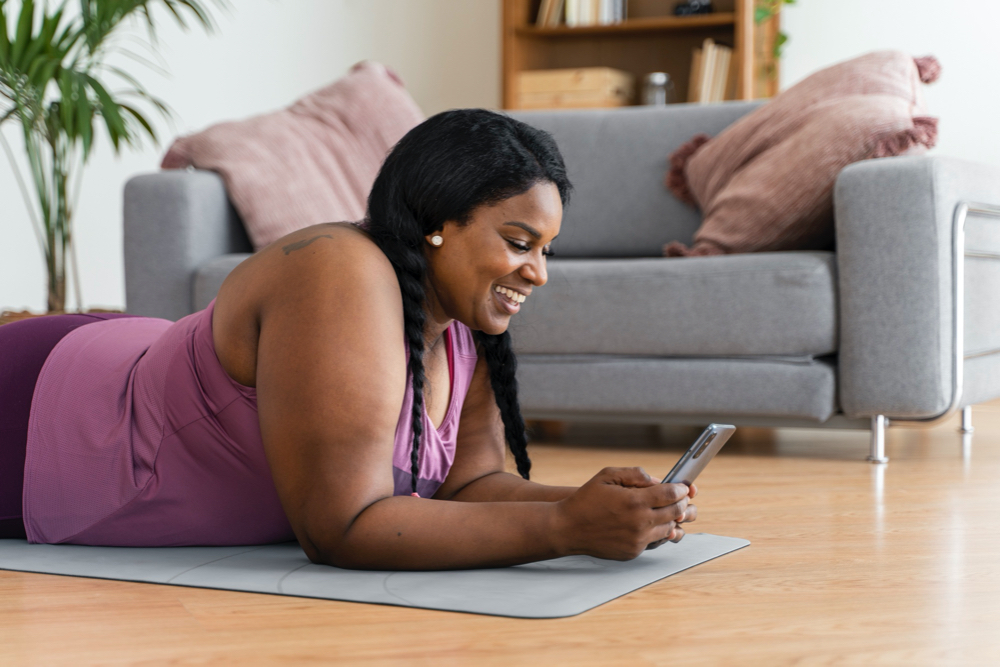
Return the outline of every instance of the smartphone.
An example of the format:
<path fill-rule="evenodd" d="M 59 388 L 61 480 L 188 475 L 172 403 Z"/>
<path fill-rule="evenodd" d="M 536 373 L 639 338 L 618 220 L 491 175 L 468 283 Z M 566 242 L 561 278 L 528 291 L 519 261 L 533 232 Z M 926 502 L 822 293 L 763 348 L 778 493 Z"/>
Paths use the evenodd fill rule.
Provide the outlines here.
<path fill-rule="evenodd" d="M 712 459 L 737 429 L 732 425 L 712 423 L 708 426 L 689 449 L 684 453 L 670 472 L 663 478 L 663 483 L 682 483 L 689 486 Z"/>

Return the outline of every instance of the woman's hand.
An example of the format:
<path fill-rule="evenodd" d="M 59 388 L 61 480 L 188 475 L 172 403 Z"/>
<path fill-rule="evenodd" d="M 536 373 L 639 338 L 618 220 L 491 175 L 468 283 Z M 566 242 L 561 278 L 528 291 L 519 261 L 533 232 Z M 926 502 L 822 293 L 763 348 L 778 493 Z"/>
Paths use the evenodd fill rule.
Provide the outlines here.
<path fill-rule="evenodd" d="M 657 548 L 668 541 L 676 543 L 680 541 L 687 532 L 679 524 L 690 522 L 696 520 L 697 516 L 697 507 L 688 503 L 683 519 L 676 522 L 677 524 L 672 532 L 668 537 L 649 544 L 646 548 L 648 550 Z M 692 483 L 689 491 L 688 498 L 693 499 L 697 494 L 697 487 Z"/>
<path fill-rule="evenodd" d="M 697 489 L 681 484 L 662 484 L 651 478 L 640 468 L 605 468 L 570 496 L 557 503 L 557 539 L 564 554 L 583 554 L 614 560 L 628 560 L 636 557 L 647 548 L 659 545 L 668 540 L 678 541 L 685 533 L 679 524 L 696 519 L 697 510 L 687 501 L 695 495 Z"/>

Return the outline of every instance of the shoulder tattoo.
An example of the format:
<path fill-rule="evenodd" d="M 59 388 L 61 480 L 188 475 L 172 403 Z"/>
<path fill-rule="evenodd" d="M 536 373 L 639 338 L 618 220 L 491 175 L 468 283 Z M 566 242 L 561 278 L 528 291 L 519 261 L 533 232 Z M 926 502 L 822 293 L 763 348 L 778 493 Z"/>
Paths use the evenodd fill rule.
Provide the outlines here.
<path fill-rule="evenodd" d="M 298 241 L 282 247 L 283 252 L 287 256 L 292 252 L 308 246 L 320 238 L 333 238 L 333 236 L 328 234 L 321 234 L 304 240 Z"/>

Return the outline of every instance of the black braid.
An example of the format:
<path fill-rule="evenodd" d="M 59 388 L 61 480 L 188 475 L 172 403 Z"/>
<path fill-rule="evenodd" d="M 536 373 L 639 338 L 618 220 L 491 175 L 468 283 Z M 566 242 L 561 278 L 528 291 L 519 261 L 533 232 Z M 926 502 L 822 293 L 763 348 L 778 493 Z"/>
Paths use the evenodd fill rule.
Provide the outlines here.
<path fill-rule="evenodd" d="M 411 250 L 411 264 L 422 269 L 404 272 L 397 269 L 397 277 L 399 281 L 403 298 L 404 318 L 404 331 L 409 351 L 408 371 L 412 379 L 413 395 L 413 403 L 411 412 L 412 428 L 411 469 L 411 481 L 412 493 L 417 493 L 417 487 L 419 467 L 419 450 L 423 429 L 423 392 L 425 381 L 423 358 L 425 313 L 423 307 L 425 296 L 424 284 L 425 264 L 424 256 L 417 250 Z"/>
<path fill-rule="evenodd" d="M 496 402 L 501 414 L 507 444 L 514 457 L 518 472 L 525 479 L 529 479 L 531 463 L 527 453 L 527 441 L 524 421 L 520 411 L 516 373 L 517 365 L 516 356 L 513 352 L 510 333 L 506 331 L 498 335 L 490 335 L 476 331 L 476 338 L 483 350 L 490 374 L 490 379 Z"/>
<path fill-rule="evenodd" d="M 571 187 L 557 146 L 549 134 L 498 113 L 477 109 L 461 109 L 440 113 L 408 132 L 387 156 L 369 194 L 367 216 L 362 225 L 393 265 L 400 287 L 403 302 L 404 334 L 409 353 L 408 370 L 413 388 L 411 470 L 413 493 L 417 492 L 419 449 L 422 438 L 425 375 L 423 363 L 426 289 L 428 272 L 424 237 L 443 229 L 446 222 L 468 224 L 475 208 L 492 205 L 527 191 L 538 182 L 551 182 L 557 186 L 563 205 L 567 204 Z M 516 360 L 508 333 L 489 335 L 479 332 L 476 336 L 489 366 L 491 385 L 503 420 L 506 439 L 516 461 L 519 474 L 528 479 L 531 464 L 527 455 L 524 423 L 517 399 Z"/>

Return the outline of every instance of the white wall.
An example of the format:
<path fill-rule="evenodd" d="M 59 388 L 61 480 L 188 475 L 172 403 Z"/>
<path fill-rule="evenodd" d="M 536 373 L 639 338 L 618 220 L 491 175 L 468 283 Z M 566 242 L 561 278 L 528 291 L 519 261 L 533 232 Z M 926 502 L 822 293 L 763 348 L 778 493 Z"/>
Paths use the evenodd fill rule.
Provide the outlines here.
<path fill-rule="evenodd" d="M 231 0 L 232 10 L 219 17 L 219 31 L 207 37 L 201 29 L 183 33 L 162 20 L 161 51 L 170 79 L 130 62 L 127 67 L 153 92 L 176 110 L 176 128 L 159 123 L 164 146 L 126 153 L 115 159 L 104 135 L 85 173 L 76 220 L 76 234 L 85 307 L 124 307 L 121 198 L 124 182 L 133 174 L 155 170 L 172 136 L 199 130 L 216 121 L 245 117 L 285 106 L 301 95 L 339 78 L 353 63 L 370 57 L 397 70 L 420 107 L 429 115 L 452 107 L 499 106 L 499 2 L 490 0 Z M 6 156 L 0 156 L 0 309 L 45 310 L 44 264 Z M 4 132 L 15 151 L 21 152 L 21 141 L 12 123 Z"/>
<path fill-rule="evenodd" d="M 1000 135 L 996 120 L 1000 113 L 1000 2 L 991 0 L 799 0 L 797 4 L 783 9 L 783 27 L 790 37 L 782 64 L 782 86 L 787 87 L 817 69 L 873 50 L 898 49 L 917 56 L 934 54 L 942 64 L 942 78 L 925 88 L 931 114 L 940 117 L 938 143 L 934 153 L 1000 165 Z"/>
<path fill-rule="evenodd" d="M 499 0 L 232 0 L 233 10 L 220 18 L 220 30 L 213 36 L 164 28 L 161 37 L 163 58 L 172 75 L 169 80 L 131 65 L 150 89 L 173 106 L 178 116 L 177 128 L 163 132 L 167 144 L 174 134 L 195 131 L 216 121 L 244 117 L 284 106 L 301 94 L 334 80 L 358 59 L 373 58 L 396 68 L 427 115 L 452 107 L 473 106 L 496 107 L 499 103 Z M 782 69 L 782 84 L 787 86 L 819 68 L 878 48 L 898 48 L 917 55 L 934 54 L 943 62 L 943 77 L 927 89 L 931 112 L 941 117 L 938 153 L 1000 164 L 1000 135 L 993 120 L 1000 110 L 1000 41 L 995 34 L 1000 22 L 1000 3 L 995 0 L 802 0 L 784 11 L 784 27 L 791 37 Z M 85 306 L 124 306 L 121 225 L 121 191 L 131 174 L 156 169 L 163 150 L 150 148 L 114 159 L 104 140 L 87 169 L 77 219 L 77 233 Z M 45 308 L 44 266 L 6 160 L 0 157 L 0 308 Z M 16 150 L 21 141 L 7 129 Z"/>

